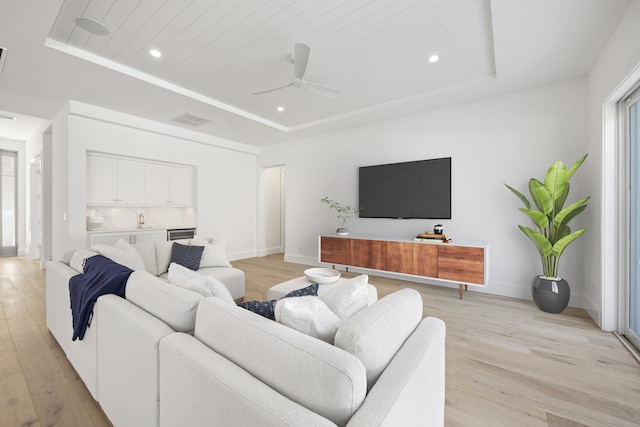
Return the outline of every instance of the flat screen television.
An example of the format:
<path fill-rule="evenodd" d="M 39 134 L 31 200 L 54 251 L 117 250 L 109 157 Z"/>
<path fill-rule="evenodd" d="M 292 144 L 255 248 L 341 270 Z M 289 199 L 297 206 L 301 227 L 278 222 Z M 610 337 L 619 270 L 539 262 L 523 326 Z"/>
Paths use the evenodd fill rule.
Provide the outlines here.
<path fill-rule="evenodd" d="M 451 219 L 451 157 L 389 164 L 359 167 L 359 204 L 363 209 L 359 216 L 363 218 L 434 219 Z"/>

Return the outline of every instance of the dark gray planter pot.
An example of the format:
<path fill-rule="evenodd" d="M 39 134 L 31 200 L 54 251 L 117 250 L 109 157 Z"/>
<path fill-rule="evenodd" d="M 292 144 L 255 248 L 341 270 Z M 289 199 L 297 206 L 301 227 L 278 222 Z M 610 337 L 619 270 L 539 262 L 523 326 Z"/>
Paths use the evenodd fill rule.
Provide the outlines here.
<path fill-rule="evenodd" d="M 570 297 L 570 289 L 566 280 L 562 279 L 557 280 L 546 278 L 543 276 L 538 276 L 533 280 L 532 292 L 533 299 L 539 309 L 545 312 L 558 314 L 562 312 L 568 305 Z"/>

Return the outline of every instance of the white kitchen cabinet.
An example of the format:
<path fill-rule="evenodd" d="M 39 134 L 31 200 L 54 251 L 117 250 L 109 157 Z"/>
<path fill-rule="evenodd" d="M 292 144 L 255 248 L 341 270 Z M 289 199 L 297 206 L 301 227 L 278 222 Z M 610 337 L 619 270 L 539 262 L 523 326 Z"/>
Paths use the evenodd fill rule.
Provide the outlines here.
<path fill-rule="evenodd" d="M 144 204 L 145 198 L 145 175 L 144 162 L 103 156 L 88 155 L 86 168 L 87 184 L 87 204 L 94 205 L 111 205 L 116 204 L 139 205 Z"/>
<path fill-rule="evenodd" d="M 128 243 L 131 243 L 131 232 L 102 232 L 100 233 L 87 233 L 87 245 L 90 249 L 93 245 L 99 244 L 114 245 L 117 241 L 121 239 Z"/>
<path fill-rule="evenodd" d="M 86 168 L 87 182 L 87 204 L 110 204 L 117 203 L 118 195 L 118 187 L 117 160 L 113 158 L 93 156 L 87 156 Z"/>
<path fill-rule="evenodd" d="M 186 166 L 174 165 L 95 154 L 87 154 L 87 205 L 99 206 L 108 205 L 183 207 L 192 207 L 192 167 Z"/>
<path fill-rule="evenodd" d="M 191 182 L 192 171 L 190 167 L 169 166 L 169 191 L 170 201 L 172 205 L 181 206 L 191 206 L 192 187 Z"/>
<path fill-rule="evenodd" d="M 181 207 L 191 206 L 191 196 L 192 192 L 191 179 L 191 168 L 187 167 L 147 163 L 145 166 L 146 202 L 147 205 L 155 205 Z"/>
<path fill-rule="evenodd" d="M 167 232 L 166 228 L 161 230 L 144 230 L 132 232 L 132 242 L 137 244 L 142 243 L 153 243 L 167 241 Z"/>
<path fill-rule="evenodd" d="M 149 243 L 162 242 L 167 240 L 167 230 L 163 229 L 145 230 L 143 229 L 138 231 L 99 232 L 91 232 L 87 233 L 87 247 L 92 247 L 93 245 L 100 244 L 114 245 L 117 241 L 121 239 L 130 244 L 141 243 Z"/>

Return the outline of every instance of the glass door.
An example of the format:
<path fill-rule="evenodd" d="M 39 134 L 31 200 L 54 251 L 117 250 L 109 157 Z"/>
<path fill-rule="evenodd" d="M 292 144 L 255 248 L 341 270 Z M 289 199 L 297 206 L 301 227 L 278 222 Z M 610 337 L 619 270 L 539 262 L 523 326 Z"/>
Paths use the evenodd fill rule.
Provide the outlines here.
<path fill-rule="evenodd" d="M 625 298 L 626 324 L 623 332 L 626 337 L 636 348 L 640 349 L 640 91 L 636 91 L 627 101 L 627 124 L 628 128 L 630 160 L 629 165 L 630 190 L 629 217 L 629 284 L 627 288 Z"/>
<path fill-rule="evenodd" d="M 17 256 L 17 153 L 0 150 L 0 210 L 2 214 L 2 218 L 0 222 L 0 256 Z"/>

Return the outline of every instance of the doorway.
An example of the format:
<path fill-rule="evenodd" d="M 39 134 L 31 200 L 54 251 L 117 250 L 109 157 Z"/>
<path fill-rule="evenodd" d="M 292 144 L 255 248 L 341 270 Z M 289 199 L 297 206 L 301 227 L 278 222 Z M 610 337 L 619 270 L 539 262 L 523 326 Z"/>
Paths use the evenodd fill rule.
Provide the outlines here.
<path fill-rule="evenodd" d="M 0 150 L 0 211 L 2 214 L 2 218 L 0 222 L 0 256 L 17 256 L 18 246 L 17 248 L 18 218 L 18 195 L 17 154 L 16 152 Z"/>
<path fill-rule="evenodd" d="M 264 234 L 264 244 L 260 255 L 267 255 L 285 252 L 285 177 L 286 173 L 285 166 L 276 166 L 264 168 L 262 178 L 264 196 L 263 201 L 264 205 L 262 210 L 263 214 Z"/>
<path fill-rule="evenodd" d="M 42 239 L 42 180 L 41 159 L 39 155 L 31 162 L 30 179 L 30 225 L 29 256 L 30 259 L 40 259 L 41 255 Z"/>

